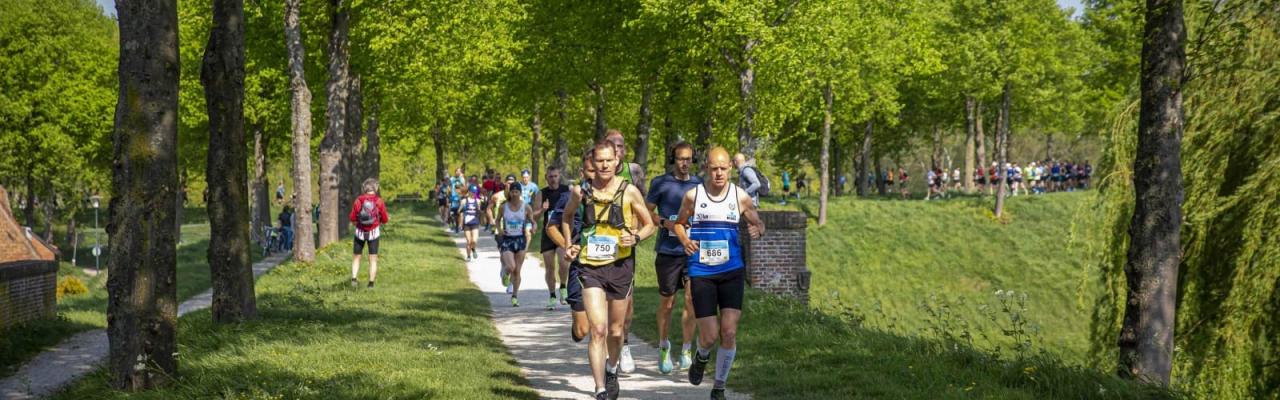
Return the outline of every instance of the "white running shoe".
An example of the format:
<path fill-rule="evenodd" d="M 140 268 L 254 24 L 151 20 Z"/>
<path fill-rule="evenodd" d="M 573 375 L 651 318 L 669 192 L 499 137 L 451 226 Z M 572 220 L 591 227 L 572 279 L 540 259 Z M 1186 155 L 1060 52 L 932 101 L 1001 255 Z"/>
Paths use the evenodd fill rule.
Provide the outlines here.
<path fill-rule="evenodd" d="M 622 373 L 632 373 L 635 369 L 635 363 L 628 345 L 624 344 L 621 350 L 620 355 L 620 362 L 619 367 Z"/>

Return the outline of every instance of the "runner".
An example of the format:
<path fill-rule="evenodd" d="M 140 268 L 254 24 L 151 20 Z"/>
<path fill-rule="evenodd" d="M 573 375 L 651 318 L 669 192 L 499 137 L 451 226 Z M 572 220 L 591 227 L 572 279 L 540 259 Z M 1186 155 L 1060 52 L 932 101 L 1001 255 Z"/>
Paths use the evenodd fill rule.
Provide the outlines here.
<path fill-rule="evenodd" d="M 910 199 L 910 190 L 908 184 L 909 175 L 905 168 L 900 167 L 899 170 L 899 180 L 898 180 L 901 193 L 902 199 Z"/>
<path fill-rule="evenodd" d="M 626 142 L 621 132 L 615 129 L 609 129 L 606 134 L 606 142 L 613 146 L 617 162 L 616 176 L 633 185 L 643 196 L 646 191 L 645 185 L 646 177 L 644 169 L 639 164 L 626 162 Z M 633 304 L 629 302 L 623 335 L 623 346 L 621 352 L 621 370 L 625 373 L 634 372 L 635 366 L 629 345 L 629 335 L 634 313 Z"/>
<path fill-rule="evenodd" d="M 782 199 L 780 203 L 785 205 L 787 199 L 790 195 L 791 178 L 789 172 L 784 169 L 781 175 L 783 190 L 783 194 Z"/>
<path fill-rule="evenodd" d="M 378 181 L 373 178 L 367 178 L 362 185 L 363 193 L 353 202 L 349 220 L 355 225 L 354 236 L 354 251 L 351 274 L 351 284 L 353 288 L 358 287 L 358 275 L 362 250 L 367 243 L 370 267 L 367 288 L 374 288 L 377 272 L 377 258 L 380 233 L 380 227 L 388 222 L 388 216 L 384 202 L 377 194 L 378 188 Z"/>
<path fill-rule="evenodd" d="M 757 238 L 766 230 L 747 193 L 728 181 L 730 166 L 728 152 L 717 146 L 708 152 L 707 172 L 708 182 L 698 186 L 684 196 L 677 222 L 674 227 L 688 257 L 690 284 L 700 334 L 696 358 L 688 371 L 689 382 L 694 385 L 701 384 L 712 346 L 719 342 L 719 349 L 716 355 L 715 380 L 711 394 L 711 399 L 725 399 L 724 388 L 733 362 L 736 357 L 736 335 L 742 312 L 745 287 L 745 265 L 739 239 L 739 220 L 745 218 L 751 238 Z"/>
<path fill-rule="evenodd" d="M 529 170 L 523 170 L 521 173 L 521 186 L 522 188 L 520 196 L 524 203 L 533 206 L 538 206 L 534 201 L 534 196 L 540 191 L 536 183 L 532 182 L 531 178 L 531 174 Z"/>
<path fill-rule="evenodd" d="M 753 203 L 758 206 L 759 192 L 763 186 L 758 168 L 755 168 L 755 159 L 748 159 L 743 153 L 738 153 L 734 155 L 733 162 L 739 173 L 739 186 L 743 188 L 749 195 L 752 199 Z"/>
<path fill-rule="evenodd" d="M 561 200 L 570 189 L 565 185 L 561 185 L 561 170 L 553 166 L 546 171 L 545 178 L 548 185 L 534 194 L 534 203 L 538 207 L 534 212 L 534 218 L 543 217 L 543 230 L 540 242 L 540 248 L 545 274 L 544 278 L 550 293 L 547 305 L 548 310 L 554 309 L 558 296 L 560 305 L 566 304 L 569 263 L 564 260 L 564 253 L 550 237 L 549 231 L 559 230 L 558 224 L 554 225 L 548 223 L 553 215 L 562 212 L 567 200 Z M 557 295 L 557 276 L 559 280 L 559 295 Z"/>
<path fill-rule="evenodd" d="M 501 208 L 501 221 L 499 225 L 503 231 L 498 241 L 503 269 L 507 277 L 508 291 L 511 295 L 511 303 L 513 307 L 519 307 L 518 292 L 521 281 L 521 268 L 527 251 L 529 239 L 532 235 L 533 225 L 532 220 L 534 211 L 520 198 L 521 185 L 517 183 L 511 183 L 507 185 L 506 196 L 509 200 Z"/>
<path fill-rule="evenodd" d="M 592 159 L 592 152 L 589 148 L 583 155 L 581 172 L 582 180 L 579 185 L 570 187 L 568 193 L 562 196 L 554 209 L 558 210 L 548 218 L 548 223 L 553 225 L 557 228 L 545 230 L 559 248 L 559 254 L 565 254 L 564 250 L 581 240 L 580 236 L 582 224 L 583 207 L 580 203 L 569 225 L 570 232 L 563 232 L 563 211 L 572 195 L 581 196 L 584 189 L 594 177 L 595 171 Z M 567 293 L 563 298 L 570 306 L 572 313 L 571 337 L 574 342 L 580 342 L 589 332 L 589 327 L 584 306 L 582 302 L 582 287 L 580 278 L 581 265 L 576 259 L 565 255 L 563 262 L 569 264 L 569 269 Z"/>
<path fill-rule="evenodd" d="M 480 195 L 478 187 L 473 187 L 468 195 L 464 197 L 457 217 L 461 222 L 467 245 L 467 261 L 477 258 L 476 251 L 476 242 L 478 238 L 481 212 Z"/>
<path fill-rule="evenodd" d="M 507 190 L 499 190 L 491 196 L 488 209 L 486 209 L 486 213 L 494 226 L 492 232 L 496 243 L 501 243 L 502 233 L 502 228 L 499 222 L 502 209 L 507 199 Z M 507 287 L 507 293 L 510 294 L 512 290 L 507 269 L 505 268 L 499 268 L 501 282 Z M 499 185 L 503 188 L 515 183 L 515 177 L 511 175 L 507 175 L 505 185 Z"/>
<path fill-rule="evenodd" d="M 680 366 L 687 369 L 691 364 L 691 350 L 695 325 L 691 295 L 688 286 L 687 256 L 672 227 L 676 220 L 685 194 L 702 183 L 701 179 L 690 174 L 694 151 L 690 144 L 681 141 L 671 149 L 674 165 L 671 172 L 657 178 L 652 182 L 646 198 L 647 207 L 654 213 L 654 218 L 660 228 L 659 239 L 656 243 L 655 267 L 660 297 L 657 313 L 657 327 L 660 340 L 659 351 L 659 372 L 670 373 L 674 367 L 670 352 L 669 327 L 677 290 L 684 289 L 683 312 L 681 322 L 683 339 L 681 353 Z"/>
<path fill-rule="evenodd" d="M 613 144 L 606 141 L 594 146 L 593 153 L 597 173 L 586 190 L 572 195 L 564 210 L 564 221 L 572 221 L 580 204 L 584 204 L 582 240 L 565 250 L 568 257 L 576 257 L 582 265 L 579 278 L 583 287 L 583 300 L 586 309 L 592 337 L 589 347 L 589 355 L 597 399 L 617 399 L 619 394 L 617 377 L 625 332 L 624 327 L 634 280 L 634 246 L 654 233 L 655 229 L 650 213 L 645 212 L 643 196 L 639 189 L 622 179 L 616 179 L 617 161 Z M 562 232 L 572 231 L 567 223 L 562 221 Z"/>
<path fill-rule="evenodd" d="M 437 201 L 438 215 L 441 223 L 447 224 L 449 223 L 448 210 L 448 199 L 447 184 L 443 182 L 439 183 L 438 182 L 432 192 Z"/>
<path fill-rule="evenodd" d="M 466 180 L 463 167 L 458 167 L 455 171 L 455 176 L 451 177 L 449 181 L 449 207 L 450 225 L 455 233 L 460 232 L 460 225 L 456 218 L 461 202 L 462 196 L 466 186 Z"/>

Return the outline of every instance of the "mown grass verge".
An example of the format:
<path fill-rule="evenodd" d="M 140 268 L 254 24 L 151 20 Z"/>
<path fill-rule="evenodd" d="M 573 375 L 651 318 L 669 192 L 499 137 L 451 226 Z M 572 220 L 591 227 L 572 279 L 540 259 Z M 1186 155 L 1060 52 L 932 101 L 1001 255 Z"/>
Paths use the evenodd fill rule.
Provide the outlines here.
<path fill-rule="evenodd" d="M 398 204 L 391 206 L 392 224 L 384 229 L 377 286 L 367 290 L 363 284 L 368 268 L 362 270 L 362 287 L 352 290 L 349 280 L 351 242 L 348 238 L 320 251 L 314 264 L 287 263 L 261 278 L 257 284 L 259 319 L 238 325 L 214 326 L 206 309 L 179 319 L 179 379 L 169 388 L 130 395 L 108 389 L 106 371 L 98 371 L 57 398 L 66 399 L 109 399 L 124 398 L 157 399 L 192 398 L 261 399 L 409 399 L 538 398 L 504 347 L 491 323 L 487 298 L 470 284 L 464 264 L 453 243 L 440 233 L 428 207 Z"/>

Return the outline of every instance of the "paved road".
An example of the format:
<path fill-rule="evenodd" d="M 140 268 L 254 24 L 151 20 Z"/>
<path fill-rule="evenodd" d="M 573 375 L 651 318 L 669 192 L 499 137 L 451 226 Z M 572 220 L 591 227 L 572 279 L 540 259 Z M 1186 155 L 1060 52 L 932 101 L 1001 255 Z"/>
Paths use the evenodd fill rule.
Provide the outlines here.
<path fill-rule="evenodd" d="M 44 397 L 63 389 L 82 377 L 98 369 L 108 353 L 108 341 L 105 329 L 98 329 L 78 334 L 41 353 L 28 362 L 12 376 L 0 380 L 0 399 L 10 400 L 31 399 Z M 179 316 L 209 307 L 212 299 L 211 289 L 180 303 L 178 311 Z M 254 277 L 260 276 L 281 263 L 288 258 L 289 253 L 281 253 L 259 261 L 253 265 Z"/>
<path fill-rule="evenodd" d="M 520 365 L 523 372 L 544 399 L 590 399 L 594 385 L 587 362 L 587 343 L 574 343 L 569 336 L 571 320 L 568 306 L 557 306 L 555 311 L 546 310 L 547 290 L 540 258 L 527 257 L 522 269 L 523 284 L 519 294 L 520 307 L 512 307 L 499 278 L 500 262 L 495 242 L 491 235 L 482 234 L 477 245 L 479 258 L 468 263 L 471 281 L 488 296 L 493 312 L 494 323 L 509 350 Z M 632 353 L 637 366 L 635 372 L 620 376 L 621 399 L 709 399 L 711 380 L 710 374 L 700 387 L 687 384 L 685 371 L 681 369 L 669 375 L 660 374 L 657 369 L 658 350 L 631 334 L 630 340 Z M 465 240 L 461 235 L 451 234 L 461 253 L 465 255 Z M 727 393 L 729 399 L 750 399 L 745 394 Z M 652 313 L 637 311 L 637 319 Z M 534 242 L 530 247 L 535 252 L 539 245 Z"/>

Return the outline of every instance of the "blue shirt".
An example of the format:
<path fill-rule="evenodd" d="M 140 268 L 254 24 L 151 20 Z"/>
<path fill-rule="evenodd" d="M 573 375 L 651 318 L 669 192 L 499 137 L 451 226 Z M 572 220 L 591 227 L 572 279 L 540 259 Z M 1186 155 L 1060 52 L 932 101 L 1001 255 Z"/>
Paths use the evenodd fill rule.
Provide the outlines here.
<path fill-rule="evenodd" d="M 522 184 L 521 191 L 521 197 L 522 201 L 526 204 L 532 204 L 534 194 L 538 193 L 539 189 L 536 183 L 532 182 L 526 184 Z"/>
<path fill-rule="evenodd" d="M 656 178 L 652 181 L 645 202 L 657 205 L 657 212 L 661 218 L 674 221 L 678 215 L 683 199 L 687 192 L 702 183 L 701 178 L 691 175 L 689 180 L 682 181 L 669 174 L 665 174 Z M 660 226 L 659 239 L 656 243 L 655 249 L 658 254 L 681 256 L 685 255 L 684 247 L 674 233 Z"/>

